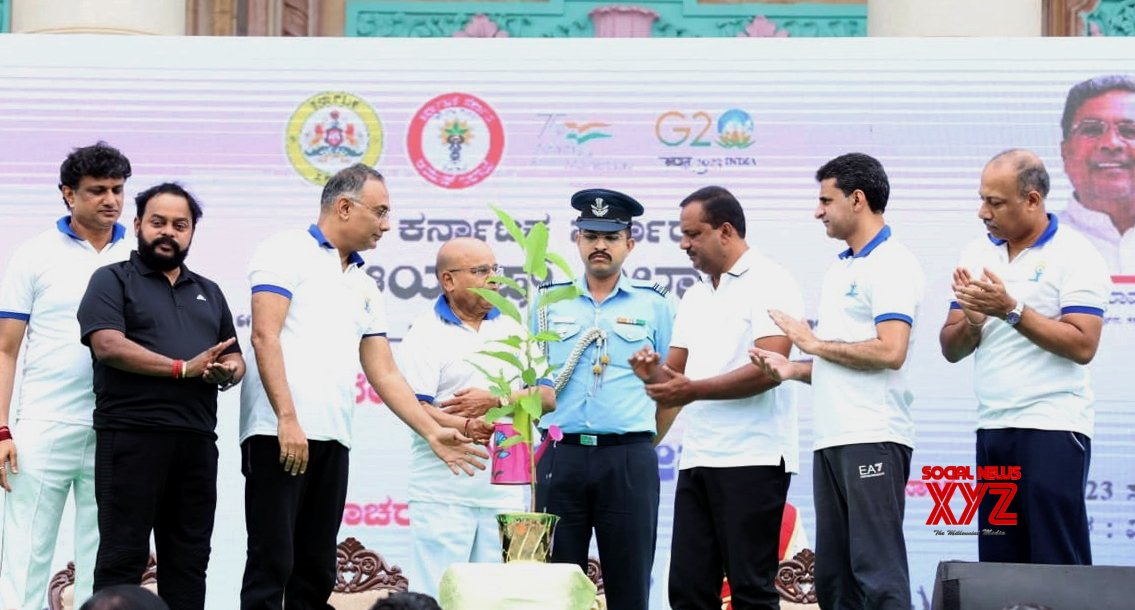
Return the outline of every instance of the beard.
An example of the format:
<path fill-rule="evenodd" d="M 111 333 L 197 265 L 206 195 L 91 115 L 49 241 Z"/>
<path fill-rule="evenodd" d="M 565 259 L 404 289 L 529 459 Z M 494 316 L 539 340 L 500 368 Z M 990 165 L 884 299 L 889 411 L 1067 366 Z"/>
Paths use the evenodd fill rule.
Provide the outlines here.
<path fill-rule="evenodd" d="M 163 272 L 170 271 L 180 266 L 188 255 L 189 248 L 182 249 L 176 241 L 168 237 L 159 237 L 150 242 L 146 242 L 140 235 L 138 241 L 138 250 L 139 256 L 144 263 L 151 268 Z M 161 245 L 167 245 L 173 250 L 172 254 L 159 253 L 156 248 Z"/>

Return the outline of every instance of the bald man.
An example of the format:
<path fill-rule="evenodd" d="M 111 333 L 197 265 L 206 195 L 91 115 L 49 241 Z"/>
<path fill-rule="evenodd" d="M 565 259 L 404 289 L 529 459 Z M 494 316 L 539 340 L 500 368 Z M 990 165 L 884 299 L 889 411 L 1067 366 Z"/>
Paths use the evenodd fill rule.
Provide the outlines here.
<path fill-rule="evenodd" d="M 437 254 L 436 272 L 442 292 L 432 310 L 417 318 L 400 345 L 397 361 L 402 372 L 423 407 L 440 425 L 453 428 L 481 443 L 488 443 L 493 428 L 482 419 L 487 410 L 498 405 L 500 400 L 489 392 L 490 382 L 475 365 L 494 372 L 502 366 L 499 360 L 477 354 L 485 350 L 499 351 L 507 347 L 497 341 L 526 331 L 518 322 L 504 315 L 470 288 L 498 288 L 493 278 L 501 272 L 492 251 L 485 242 L 470 238 L 457 238 L 442 245 Z M 411 517 L 412 557 L 408 576 L 414 590 L 437 597 L 441 575 L 451 563 L 501 561 L 501 547 L 496 520 L 496 513 L 526 511 L 523 486 L 491 485 L 489 476 L 455 479 L 420 438 L 412 439 L 409 501 Z M 555 396 L 550 387 L 540 387 L 545 412 L 554 408 Z"/>
<path fill-rule="evenodd" d="M 1016 487 L 1015 497 L 987 492 L 980 505 L 979 557 L 981 561 L 1058 564 L 1092 564 L 1084 489 L 1090 461 L 1094 419 L 1093 402 L 1086 365 L 1094 357 L 1099 343 L 1110 286 L 1107 263 L 1085 237 L 1064 225 L 1044 208 L 1050 180 L 1042 161 L 1031 151 L 1015 149 L 998 154 L 986 165 L 981 177 L 979 215 L 989 233 L 967 246 L 953 275 L 954 301 L 939 338 L 946 360 L 954 363 L 973 353 L 975 357 L 974 385 L 978 401 L 976 460 L 978 467 L 996 466 Z M 1002 497 L 1012 500 L 1007 507 L 997 507 Z"/>

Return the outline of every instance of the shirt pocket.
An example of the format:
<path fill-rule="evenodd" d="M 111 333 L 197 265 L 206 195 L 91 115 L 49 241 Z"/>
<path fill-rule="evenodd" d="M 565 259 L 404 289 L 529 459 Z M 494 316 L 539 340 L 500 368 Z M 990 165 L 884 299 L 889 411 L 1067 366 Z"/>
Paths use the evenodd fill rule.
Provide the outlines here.
<path fill-rule="evenodd" d="M 608 354 L 610 358 L 610 365 L 625 368 L 630 368 L 628 361 L 633 354 L 644 347 L 654 347 L 649 339 L 650 333 L 646 326 L 638 325 L 616 324 L 609 335 Z"/>

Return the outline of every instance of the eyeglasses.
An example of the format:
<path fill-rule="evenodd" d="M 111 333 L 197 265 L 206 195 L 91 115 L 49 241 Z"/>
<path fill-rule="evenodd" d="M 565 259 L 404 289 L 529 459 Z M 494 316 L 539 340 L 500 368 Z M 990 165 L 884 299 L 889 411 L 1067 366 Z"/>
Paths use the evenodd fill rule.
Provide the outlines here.
<path fill-rule="evenodd" d="M 1116 123 L 1110 123 L 1105 121 L 1094 119 L 1085 119 L 1074 125 L 1072 129 L 1072 134 L 1086 139 L 1096 139 L 1102 137 L 1109 129 L 1114 128 L 1118 136 L 1124 140 L 1135 141 L 1135 122 L 1127 120 Z"/>
<path fill-rule="evenodd" d="M 498 275 L 502 268 L 497 264 L 492 265 L 485 265 L 469 268 L 462 268 L 448 269 L 447 271 L 451 273 L 463 271 L 479 276 Z"/>
<path fill-rule="evenodd" d="M 389 215 L 390 209 L 386 207 L 377 210 L 364 204 L 360 201 L 352 198 L 346 198 L 352 203 L 364 208 L 379 220 L 386 219 Z"/>

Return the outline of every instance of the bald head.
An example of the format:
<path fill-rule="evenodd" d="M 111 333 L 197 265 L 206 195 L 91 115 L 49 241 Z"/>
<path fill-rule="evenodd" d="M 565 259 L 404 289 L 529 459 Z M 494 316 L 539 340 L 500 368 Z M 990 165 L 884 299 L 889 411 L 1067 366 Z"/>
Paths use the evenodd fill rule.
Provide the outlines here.
<path fill-rule="evenodd" d="M 487 258 L 492 260 L 493 256 L 491 249 L 486 242 L 474 238 L 464 237 L 449 240 L 440 247 L 437 253 L 436 265 L 438 277 L 442 273 L 451 269 L 461 269 L 474 267 L 486 263 L 478 262 Z"/>
<path fill-rule="evenodd" d="M 987 164 L 985 168 L 999 170 L 1010 169 L 1015 175 L 1019 195 L 1024 198 L 1028 196 L 1030 192 L 1037 192 L 1042 200 L 1047 196 L 1050 186 L 1050 179 L 1047 171 L 1041 159 L 1034 152 L 1024 149 L 1009 149 L 997 154 Z"/>

